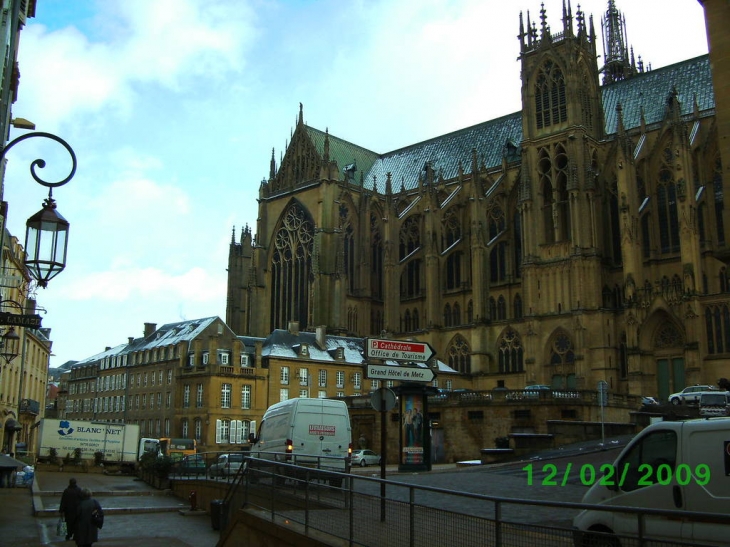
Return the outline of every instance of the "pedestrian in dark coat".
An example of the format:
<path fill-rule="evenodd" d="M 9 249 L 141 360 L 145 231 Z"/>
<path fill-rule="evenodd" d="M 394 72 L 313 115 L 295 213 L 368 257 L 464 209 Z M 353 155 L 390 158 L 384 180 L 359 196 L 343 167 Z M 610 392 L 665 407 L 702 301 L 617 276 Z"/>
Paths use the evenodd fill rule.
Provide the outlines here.
<path fill-rule="evenodd" d="M 63 514 L 67 528 L 66 537 L 66 541 L 72 539 L 75 530 L 77 517 L 77 512 L 81 499 L 81 489 L 77 486 L 77 482 L 75 478 L 69 479 L 69 486 L 63 491 L 59 508 L 59 512 Z"/>
<path fill-rule="evenodd" d="M 92 517 L 92 513 L 97 510 L 101 510 L 101 506 L 92 496 L 91 491 L 87 488 L 81 489 L 81 502 L 77 511 L 77 525 L 75 533 L 75 540 L 78 547 L 91 547 L 93 543 L 98 541 L 98 528 L 94 523 Z"/>

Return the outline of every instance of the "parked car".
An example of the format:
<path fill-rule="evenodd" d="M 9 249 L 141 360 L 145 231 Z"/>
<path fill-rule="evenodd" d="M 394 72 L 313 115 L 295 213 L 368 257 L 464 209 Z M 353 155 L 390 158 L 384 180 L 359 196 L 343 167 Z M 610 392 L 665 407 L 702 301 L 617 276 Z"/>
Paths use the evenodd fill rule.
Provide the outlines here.
<path fill-rule="evenodd" d="M 660 404 L 658 400 L 656 398 L 648 396 L 642 396 L 642 406 L 660 405 L 658 404 Z"/>
<path fill-rule="evenodd" d="M 362 467 L 370 465 L 376 465 L 380 464 L 381 460 L 380 455 L 371 450 L 367 449 L 362 449 L 358 450 L 353 450 L 351 458 L 351 464 L 354 466 L 358 465 Z"/>
<path fill-rule="evenodd" d="M 688 404 L 699 404 L 700 393 L 706 391 L 712 391 L 717 389 L 716 387 L 708 385 L 696 385 L 692 386 L 688 386 L 681 391 L 670 395 L 669 400 L 673 405 Z"/>
<path fill-rule="evenodd" d="M 700 394 L 699 407 L 700 416 L 706 417 L 721 416 L 723 417 L 730 416 L 730 392 L 726 391 L 712 391 L 710 392 L 703 392 Z"/>
<path fill-rule="evenodd" d="M 210 466 L 208 470 L 208 474 L 211 478 L 218 477 L 223 477 L 235 475 L 244 463 L 245 455 L 243 452 L 239 453 L 221 454 L 215 463 Z"/>
<path fill-rule="evenodd" d="M 199 454 L 194 455 L 189 455 L 174 463 L 171 472 L 174 475 L 206 475 L 206 463 L 204 457 Z"/>

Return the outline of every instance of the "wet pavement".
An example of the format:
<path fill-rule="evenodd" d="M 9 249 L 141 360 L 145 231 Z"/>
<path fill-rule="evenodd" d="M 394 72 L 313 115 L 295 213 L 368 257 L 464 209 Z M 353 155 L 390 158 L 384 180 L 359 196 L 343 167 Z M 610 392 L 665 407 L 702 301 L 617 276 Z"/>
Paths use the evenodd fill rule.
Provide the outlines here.
<path fill-rule="evenodd" d="M 26 547 L 46 545 L 75 546 L 74 542 L 55 535 L 61 493 L 71 477 L 76 477 L 80 486 L 89 488 L 105 510 L 105 521 L 95 547 L 126 547 L 132 545 L 138 547 L 213 547 L 217 544 L 220 534 L 212 529 L 209 515 L 202 511 L 194 515 L 180 513 L 179 509 L 188 509 L 189 505 L 163 491 L 157 490 L 131 476 L 39 471 L 35 476 L 33 488 L 26 487 L 4 488 L 0 490 L 0 547 Z"/>

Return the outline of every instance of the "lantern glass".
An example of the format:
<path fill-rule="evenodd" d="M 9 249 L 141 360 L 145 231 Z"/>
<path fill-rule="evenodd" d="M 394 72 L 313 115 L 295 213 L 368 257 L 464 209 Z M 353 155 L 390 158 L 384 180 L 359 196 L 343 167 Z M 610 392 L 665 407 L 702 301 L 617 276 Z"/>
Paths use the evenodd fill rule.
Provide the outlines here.
<path fill-rule="evenodd" d="M 0 355 L 8 364 L 14 360 L 19 353 L 20 339 L 19 335 L 15 331 L 14 327 L 10 327 L 7 332 L 0 337 Z"/>
<path fill-rule="evenodd" d="M 50 198 L 44 201 L 43 209 L 28 219 L 25 244 L 26 258 L 25 263 L 30 275 L 37 280 L 40 286 L 45 287 L 48 281 L 65 269 L 68 239 L 69 223 L 56 210 L 55 201 Z"/>

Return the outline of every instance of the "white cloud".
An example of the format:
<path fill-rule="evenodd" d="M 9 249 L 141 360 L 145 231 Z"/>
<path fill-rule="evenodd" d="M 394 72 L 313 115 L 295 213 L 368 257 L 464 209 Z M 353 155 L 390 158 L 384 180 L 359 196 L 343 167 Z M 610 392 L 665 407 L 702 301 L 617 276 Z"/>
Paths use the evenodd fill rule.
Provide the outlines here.
<path fill-rule="evenodd" d="M 149 303 L 174 301 L 199 303 L 213 300 L 226 301 L 225 273 L 215 274 L 200 267 L 194 267 L 177 275 L 154 268 L 125 268 L 91 273 L 81 277 L 77 277 L 64 285 L 63 298 L 68 301 L 93 301 L 103 305 L 109 302 L 123 302 L 131 300 L 143 300 Z"/>

